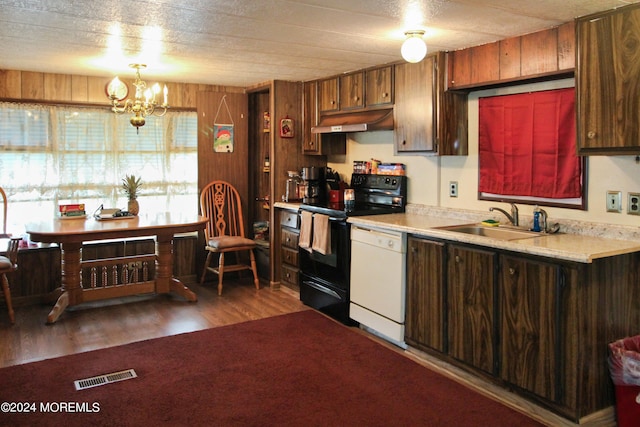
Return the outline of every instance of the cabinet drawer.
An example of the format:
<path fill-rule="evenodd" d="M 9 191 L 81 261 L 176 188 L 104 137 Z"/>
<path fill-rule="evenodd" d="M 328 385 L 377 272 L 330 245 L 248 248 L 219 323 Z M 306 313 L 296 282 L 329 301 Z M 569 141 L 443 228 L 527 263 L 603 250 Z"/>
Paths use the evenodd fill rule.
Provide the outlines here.
<path fill-rule="evenodd" d="M 287 211 L 283 210 L 281 213 L 280 222 L 281 226 L 292 227 L 290 228 L 299 229 L 299 216 L 297 212 Z"/>
<path fill-rule="evenodd" d="M 289 266 L 285 265 L 282 265 L 281 281 L 288 283 L 292 285 L 298 286 L 298 270 Z"/>
<path fill-rule="evenodd" d="M 281 244 L 282 246 L 297 250 L 298 246 L 298 242 L 299 236 L 297 232 L 286 229 L 281 229 Z"/>
<path fill-rule="evenodd" d="M 298 252 L 299 251 L 288 248 L 282 247 L 281 250 L 281 256 L 282 262 L 296 267 L 298 266 Z"/>

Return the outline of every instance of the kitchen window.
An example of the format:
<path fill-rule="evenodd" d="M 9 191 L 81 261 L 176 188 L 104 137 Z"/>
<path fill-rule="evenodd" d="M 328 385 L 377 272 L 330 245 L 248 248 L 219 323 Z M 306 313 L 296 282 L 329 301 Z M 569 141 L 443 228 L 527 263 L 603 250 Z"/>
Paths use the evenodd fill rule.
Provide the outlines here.
<path fill-rule="evenodd" d="M 573 87 L 560 89 L 479 98 L 479 199 L 495 200 L 580 208 L 585 209 L 584 190 L 584 180 L 585 162 L 576 154 L 575 92 Z"/>
<path fill-rule="evenodd" d="M 139 198 L 141 212 L 186 211 L 197 212 L 197 114 L 193 112 L 169 112 L 163 117 L 148 117 L 146 124 L 139 132 L 130 124 L 128 115 L 116 115 L 107 108 L 101 108 L 13 103 L 0 103 L 0 169 L 2 173 L 0 184 L 6 191 L 9 199 L 9 232 L 22 233 L 25 223 L 57 214 L 59 203 L 85 203 L 88 214 L 100 206 L 126 208 L 126 196 L 120 191 L 122 178 L 130 173 L 142 177 L 143 185 Z"/>

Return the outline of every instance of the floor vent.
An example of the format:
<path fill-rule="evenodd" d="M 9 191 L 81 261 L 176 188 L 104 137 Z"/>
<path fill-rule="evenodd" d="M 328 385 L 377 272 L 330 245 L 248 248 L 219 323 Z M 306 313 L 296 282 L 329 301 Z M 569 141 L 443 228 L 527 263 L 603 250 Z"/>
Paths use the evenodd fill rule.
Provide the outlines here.
<path fill-rule="evenodd" d="M 136 378 L 137 376 L 136 372 L 132 369 L 117 372 L 93 377 L 74 381 L 74 383 L 76 390 L 82 390 L 103 385 L 110 383 L 121 381 L 129 379 Z"/>

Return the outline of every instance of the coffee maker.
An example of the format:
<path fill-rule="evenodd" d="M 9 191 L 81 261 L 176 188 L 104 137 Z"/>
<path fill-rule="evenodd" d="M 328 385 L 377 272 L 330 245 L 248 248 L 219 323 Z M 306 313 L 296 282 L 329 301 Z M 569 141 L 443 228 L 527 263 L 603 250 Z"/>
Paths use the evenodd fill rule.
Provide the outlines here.
<path fill-rule="evenodd" d="M 326 203 L 327 199 L 326 176 L 326 172 L 324 167 L 311 166 L 311 167 L 302 167 L 302 193 L 303 203 L 308 204 L 321 204 Z"/>

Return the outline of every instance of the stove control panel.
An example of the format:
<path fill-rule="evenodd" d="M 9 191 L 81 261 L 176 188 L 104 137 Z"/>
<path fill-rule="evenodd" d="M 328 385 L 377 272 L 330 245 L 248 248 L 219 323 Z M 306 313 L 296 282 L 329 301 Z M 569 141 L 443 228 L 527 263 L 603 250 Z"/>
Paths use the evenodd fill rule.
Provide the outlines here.
<path fill-rule="evenodd" d="M 356 189 L 361 188 L 388 190 L 394 190 L 406 186 L 406 176 L 400 176 L 378 175 L 366 174 L 352 174 L 351 187 Z"/>

